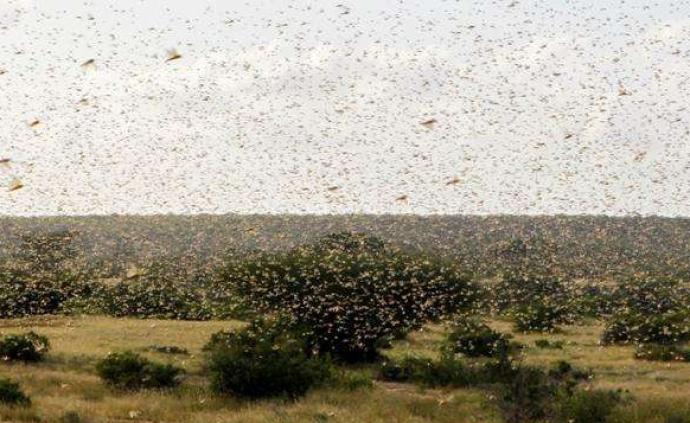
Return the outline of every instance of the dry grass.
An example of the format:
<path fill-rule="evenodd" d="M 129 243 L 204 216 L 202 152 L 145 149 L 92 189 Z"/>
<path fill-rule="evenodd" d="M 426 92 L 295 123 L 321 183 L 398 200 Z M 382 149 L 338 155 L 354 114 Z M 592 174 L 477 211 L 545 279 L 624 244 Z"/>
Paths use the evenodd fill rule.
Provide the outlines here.
<path fill-rule="evenodd" d="M 29 365 L 17 364 L 0 364 L 0 376 L 8 376 L 19 382 L 34 402 L 30 409 L 0 407 L 0 421 L 87 422 L 326 422 L 500 422 L 500 413 L 484 391 L 470 389 L 454 390 L 423 390 L 411 385 L 383 383 L 353 391 L 333 387 L 318 389 L 296 402 L 274 401 L 249 402 L 219 397 L 209 392 L 203 372 L 202 346 L 215 331 L 242 326 L 238 321 L 194 322 L 124 319 L 97 317 L 43 317 L 0 321 L 0 335 L 34 330 L 49 337 L 53 348 L 43 363 Z M 633 347 L 602 347 L 597 344 L 602 325 L 594 324 L 567 327 L 558 333 L 546 336 L 539 334 L 515 334 L 515 339 L 525 345 L 524 360 L 528 363 L 543 365 L 565 359 L 579 367 L 592 369 L 595 373 L 594 386 L 602 388 L 621 388 L 629 390 L 636 401 L 621 408 L 614 418 L 614 422 L 667 422 L 676 413 L 680 422 L 690 421 L 690 406 L 686 402 L 690 389 L 690 364 L 649 362 L 633 360 Z M 150 358 L 174 363 L 186 369 L 188 374 L 183 386 L 175 391 L 127 393 L 115 392 L 104 386 L 93 371 L 94 362 L 109 352 L 126 349 L 140 352 Z M 436 355 L 444 329 L 439 326 L 431 326 L 398 343 L 386 353 L 393 356 L 408 354 Z M 143 351 L 153 344 L 178 346 L 188 349 L 189 355 L 174 355 Z M 564 349 L 542 349 L 535 347 L 534 341 L 541 338 L 564 341 Z M 510 333 L 511 322 L 494 321 L 491 326 Z M 82 420 L 68 419 L 69 413 L 80 416 Z"/>
<path fill-rule="evenodd" d="M 273 401 L 250 402 L 219 397 L 209 392 L 203 373 L 201 349 L 214 331 L 241 326 L 241 322 L 191 322 L 105 318 L 101 317 L 42 317 L 28 319 L 0 320 L 0 333 L 5 334 L 34 330 L 49 337 L 53 348 L 44 362 L 30 365 L 16 364 L 0 364 L 0 375 L 10 377 L 20 383 L 34 403 L 30 410 L 0 406 L 0 421 L 77 422 L 66 418 L 69 412 L 75 413 L 86 422 L 122 422 L 129 421 L 152 422 L 331 422 L 500 422 L 499 411 L 488 402 L 486 393 L 476 390 L 421 390 L 413 386 L 376 383 L 373 388 L 352 391 L 336 388 L 319 388 L 297 402 Z M 169 392 L 149 392 L 129 393 L 115 392 L 103 385 L 93 370 L 94 362 L 109 352 L 130 349 L 153 359 L 175 363 L 188 371 L 187 378 L 180 389 Z M 190 355 L 172 355 L 143 351 L 152 344 L 181 346 L 187 349 Z"/>

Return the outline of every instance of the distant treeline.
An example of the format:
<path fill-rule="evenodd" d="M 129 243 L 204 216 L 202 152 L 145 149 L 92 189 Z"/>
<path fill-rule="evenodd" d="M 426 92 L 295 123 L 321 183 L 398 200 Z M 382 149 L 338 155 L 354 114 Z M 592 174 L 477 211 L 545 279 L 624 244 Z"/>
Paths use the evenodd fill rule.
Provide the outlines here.
<path fill-rule="evenodd" d="M 311 242 L 327 234 L 348 231 L 369 233 L 404 250 L 425 252 L 459 260 L 465 268 L 482 276 L 492 276 L 517 266 L 543 269 L 555 274 L 575 278 L 615 278 L 643 274 L 663 275 L 687 278 L 690 273 L 690 218 L 574 216 L 464 216 L 358 215 L 334 216 L 256 215 L 204 215 L 184 216 L 163 215 L 159 216 L 103 216 L 26 218 L 0 217 L 3 236 L 0 240 L 0 260 L 22 244 L 22 238 L 65 232 L 70 232 L 71 244 L 90 266 L 99 267 L 112 276 L 120 275 L 129 267 L 161 259 L 178 257 L 197 264 L 212 261 L 228 254 L 240 254 L 255 250 L 280 251 Z"/>

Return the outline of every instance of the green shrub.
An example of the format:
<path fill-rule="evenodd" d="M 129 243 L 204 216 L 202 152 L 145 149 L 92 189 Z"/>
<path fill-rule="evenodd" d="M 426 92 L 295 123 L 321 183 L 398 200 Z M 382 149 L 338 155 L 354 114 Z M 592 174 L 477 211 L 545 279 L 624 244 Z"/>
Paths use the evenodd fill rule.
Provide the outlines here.
<path fill-rule="evenodd" d="M 145 348 L 144 351 L 155 352 L 165 354 L 175 354 L 184 355 L 188 354 L 188 350 L 184 348 L 172 345 L 152 345 Z"/>
<path fill-rule="evenodd" d="M 538 339 L 534 342 L 536 347 L 544 349 L 562 349 L 564 345 L 564 342 L 560 340 L 558 341 L 550 341 L 547 339 Z"/>
<path fill-rule="evenodd" d="M 690 290 L 682 284 L 680 280 L 665 278 L 645 278 L 641 279 L 626 280 L 620 283 L 613 294 L 614 298 L 614 306 L 617 312 L 628 310 L 645 315 L 659 314 L 686 309 L 690 303 Z"/>
<path fill-rule="evenodd" d="M 495 331 L 485 324 L 476 319 L 461 317 L 455 321 L 454 325 L 446 340 L 447 347 L 454 353 L 461 353 L 469 357 L 496 357 L 503 351 L 514 347 L 509 340 L 509 336 Z"/>
<path fill-rule="evenodd" d="M 634 358 L 652 361 L 684 361 L 682 362 L 690 361 L 690 348 L 684 348 L 677 345 L 642 344 L 637 346 Z"/>
<path fill-rule="evenodd" d="M 519 366 L 511 380 L 503 386 L 501 400 L 507 422 L 523 422 L 544 420 L 551 416 L 557 391 L 557 386 L 551 382 L 543 370 L 535 367 Z"/>
<path fill-rule="evenodd" d="M 448 386 L 458 387 L 467 386 L 473 383 L 475 379 L 475 373 L 470 369 L 456 357 L 450 354 L 443 354 L 439 360 L 433 360 L 428 358 L 413 356 L 408 356 L 398 361 L 384 361 L 379 368 L 379 378 L 386 381 L 401 382 L 409 382 L 418 383 L 429 387 Z"/>
<path fill-rule="evenodd" d="M 606 344 L 623 343 L 653 343 L 671 345 L 690 340 L 690 313 L 686 310 L 676 310 L 655 314 L 645 314 L 632 310 L 625 310 L 613 316 L 607 323 L 602 336 L 602 343 Z"/>
<path fill-rule="evenodd" d="M 608 320 L 602 339 L 603 344 L 620 343 L 630 343 L 645 344 L 650 343 L 671 345 L 690 340 L 690 293 L 679 281 L 668 279 L 654 279 L 648 278 L 620 284 L 615 294 L 616 309 L 612 317 Z"/>
<path fill-rule="evenodd" d="M 4 378 L 0 378 L 0 404 L 4 404 L 26 406 L 30 405 L 31 402 L 29 397 L 23 393 L 18 384 L 8 379 Z"/>
<path fill-rule="evenodd" d="M 211 317 L 211 313 L 206 306 L 201 292 L 197 289 L 160 277 L 153 272 L 136 280 L 130 281 L 122 281 L 103 291 L 98 300 L 98 308 L 104 313 L 112 316 L 121 317 L 129 316 L 147 318 L 177 319 L 184 320 L 207 320 Z"/>
<path fill-rule="evenodd" d="M 501 382 L 501 404 L 508 422 L 554 421 L 563 410 L 570 409 L 562 404 L 569 404 L 573 396 L 580 392 L 576 389 L 579 382 L 590 378 L 591 374 L 574 368 L 568 363 L 560 360 L 552 369 L 545 371 L 541 368 L 521 365 L 514 368 L 511 372 L 505 374 L 510 377 Z M 576 409 L 576 404 L 571 406 Z"/>
<path fill-rule="evenodd" d="M 588 285 L 575 288 L 576 292 L 573 307 L 581 316 L 586 317 L 598 318 L 603 316 L 607 316 L 613 313 L 616 299 L 613 290 L 605 286 L 597 285 Z"/>
<path fill-rule="evenodd" d="M 519 306 L 513 312 L 513 316 L 515 320 L 515 328 L 520 331 L 525 332 L 551 332 L 556 329 L 556 325 L 563 322 L 558 306 L 555 307 L 549 304 L 538 304 L 536 303 Z"/>
<path fill-rule="evenodd" d="M 153 362 L 131 351 L 110 354 L 96 364 L 96 369 L 100 377 L 108 384 L 119 389 L 132 390 L 153 388 L 155 389 L 176 387 L 180 382 L 180 377 L 183 373 L 183 370 L 169 364 L 164 364 Z"/>
<path fill-rule="evenodd" d="M 532 304 L 548 302 L 559 307 L 559 313 L 564 317 L 573 311 L 571 308 L 576 292 L 573 286 L 554 276 L 510 272 L 503 275 L 502 279 L 492 291 L 494 295 L 494 305 L 498 312 L 508 312 L 516 307 Z"/>
<path fill-rule="evenodd" d="M 7 361 L 13 361 L 36 362 L 42 360 L 44 355 L 49 349 L 49 342 L 47 337 L 39 335 L 33 332 L 19 335 L 8 335 L 0 340 L 0 359 Z"/>
<path fill-rule="evenodd" d="M 617 406 L 622 403 L 623 399 L 619 391 L 603 390 L 595 390 L 587 391 L 581 390 L 562 400 L 560 406 L 560 420 L 564 422 L 573 423 L 606 423 L 609 417 Z"/>
<path fill-rule="evenodd" d="M 65 311 L 65 304 L 71 301 L 76 301 L 77 297 L 84 298 L 92 297 L 101 285 L 91 281 L 91 275 L 87 269 L 79 273 L 75 273 L 67 269 L 55 269 L 49 272 L 38 271 L 34 273 L 26 268 L 26 263 L 15 263 L 11 266 L 0 265 L 0 304 L 4 305 L 0 309 L 0 318 L 11 318 L 32 315 L 54 314 Z"/>
<path fill-rule="evenodd" d="M 575 296 L 576 290 L 570 285 L 565 283 L 557 277 L 514 273 L 507 273 L 493 291 L 494 299 L 494 306 L 497 311 L 512 316 L 515 320 L 516 329 L 525 332 L 552 332 L 558 324 L 570 323 L 574 321 L 578 314 L 575 304 Z"/>
<path fill-rule="evenodd" d="M 300 334 L 290 330 L 290 324 L 283 320 L 255 320 L 250 326 L 237 332 L 222 332 L 214 336 L 205 348 L 208 352 L 209 370 L 211 374 L 212 388 L 217 392 L 253 398 L 280 396 L 295 398 L 304 394 L 308 389 L 325 381 L 331 375 L 331 365 L 328 359 L 310 354 L 307 344 Z"/>
<path fill-rule="evenodd" d="M 319 243 L 295 249 L 283 254 L 258 253 L 251 257 L 227 262 L 220 274 L 219 281 L 233 288 L 235 298 L 241 298 L 246 308 L 262 313 L 288 312 L 295 324 L 307 330 L 307 340 L 318 353 L 327 353 L 348 361 L 372 360 L 377 357 L 377 346 L 395 337 L 400 337 L 429 320 L 435 320 L 470 307 L 476 298 L 477 292 L 466 276 L 454 264 L 419 256 L 412 256 L 384 247 L 378 239 L 354 234 L 340 234 L 327 237 Z"/>

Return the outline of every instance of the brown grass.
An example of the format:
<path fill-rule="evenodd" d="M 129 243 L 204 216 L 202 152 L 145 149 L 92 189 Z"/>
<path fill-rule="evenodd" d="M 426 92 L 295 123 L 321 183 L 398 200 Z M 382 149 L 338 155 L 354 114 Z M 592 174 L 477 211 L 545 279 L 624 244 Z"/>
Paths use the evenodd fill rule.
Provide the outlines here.
<path fill-rule="evenodd" d="M 201 349 L 213 332 L 238 327 L 243 323 L 236 321 L 189 322 L 175 321 L 53 316 L 27 319 L 0 320 L 0 335 L 33 330 L 49 337 L 52 349 L 44 362 L 36 364 L 0 364 L 0 375 L 15 379 L 31 397 L 34 405 L 27 409 L 0 406 L 0 421 L 77 422 L 66 418 L 67 413 L 76 413 L 85 422 L 332 422 L 500 422 L 500 413 L 487 392 L 473 389 L 435 390 L 403 384 L 375 383 L 374 387 L 349 391 L 336 387 L 318 388 L 296 402 L 272 400 L 251 402 L 214 395 L 209 391 L 204 373 Z M 515 340 L 525 344 L 523 361 L 544 366 L 559 360 L 567 360 L 579 367 L 591 369 L 595 372 L 594 387 L 628 389 L 636 401 L 623 406 L 613 418 L 614 422 L 662 422 L 675 413 L 685 418 L 690 417 L 687 395 L 690 390 L 690 364 L 649 362 L 633 359 L 633 347 L 601 347 L 597 342 L 603 327 L 598 323 L 567 327 L 555 334 L 515 334 Z M 146 391 L 134 393 L 115 392 L 104 385 L 94 373 L 94 363 L 109 352 L 130 349 L 156 360 L 175 363 L 187 370 L 187 378 L 179 389 L 166 392 Z M 397 343 L 387 354 L 398 357 L 409 353 L 436 356 L 443 333 L 442 326 L 430 326 Z M 173 355 L 143 351 L 153 344 L 178 346 L 188 349 L 189 355 Z M 541 349 L 534 346 L 534 341 L 540 338 L 566 341 L 563 349 Z M 492 326 L 506 332 L 512 331 L 510 321 L 492 321 Z"/>

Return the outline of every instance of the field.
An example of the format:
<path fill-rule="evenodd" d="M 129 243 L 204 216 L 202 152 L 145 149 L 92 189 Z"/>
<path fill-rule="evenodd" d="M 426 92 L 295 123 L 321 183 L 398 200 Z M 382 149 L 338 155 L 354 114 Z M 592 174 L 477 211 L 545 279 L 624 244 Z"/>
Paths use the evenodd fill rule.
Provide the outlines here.
<path fill-rule="evenodd" d="M 488 391 L 477 389 L 426 389 L 410 384 L 375 381 L 373 387 L 362 387 L 352 390 L 337 386 L 328 386 L 316 389 L 297 401 L 273 400 L 250 401 L 218 396 L 210 392 L 203 372 L 202 347 L 211 334 L 219 330 L 242 327 L 243 323 L 238 321 L 187 322 L 183 321 L 124 319 L 90 316 L 46 316 L 0 320 L 0 333 L 4 335 L 32 330 L 49 337 L 52 347 L 44 362 L 33 364 L 5 364 L 0 367 L 0 376 L 8 376 L 19 382 L 32 399 L 33 405 L 29 409 L 0 406 L 1 421 L 88 422 L 140 421 L 145 422 L 479 422 L 501 422 L 501 414 Z M 690 389 L 690 364 L 633 360 L 633 348 L 624 346 L 599 346 L 602 324 L 590 322 L 582 325 L 564 327 L 556 334 L 515 334 L 515 339 L 526 346 L 522 353 L 526 362 L 542 366 L 564 359 L 579 367 L 593 370 L 592 388 L 624 388 L 635 399 L 619 407 L 610 421 L 620 422 L 686 422 L 690 417 L 690 404 L 687 400 Z M 136 393 L 116 392 L 105 386 L 94 373 L 94 362 L 108 353 L 127 349 L 134 350 L 156 360 L 173 362 L 187 370 L 187 376 L 180 388 L 170 392 L 144 391 Z M 443 333 L 441 326 L 428 326 L 395 343 L 385 354 L 394 357 L 412 353 L 435 356 Z M 189 355 L 173 355 L 145 351 L 152 345 L 174 345 L 188 349 Z M 542 338 L 565 341 L 563 349 L 542 349 L 534 347 L 534 340 Z M 374 372 L 367 363 L 341 367 L 349 372 Z M 505 332 L 511 332 L 511 323 L 493 319 L 491 326 Z"/>
<path fill-rule="evenodd" d="M 229 242 L 237 228 L 219 220 L 185 229 L 182 220 L 169 219 L 178 229 L 157 227 L 154 221 L 139 222 L 143 227 L 160 231 L 149 244 L 110 225 L 18 230 L 0 253 L 0 421 L 63 422 L 335 422 L 690 423 L 690 291 L 685 221 L 621 220 L 607 233 L 607 220 L 439 220 L 434 230 L 446 239 L 421 230 L 424 222 L 398 221 L 417 229 L 395 243 L 394 220 L 368 222 L 378 224 L 385 236 L 350 229 L 318 235 L 335 227 L 329 223 L 307 236 L 298 229 L 309 221 L 274 222 L 262 231 L 241 230 L 244 238 L 254 238 L 254 246 Z M 287 245 L 274 245 L 271 240 L 282 239 Z M 453 226 L 455 236 L 442 231 Z"/>

